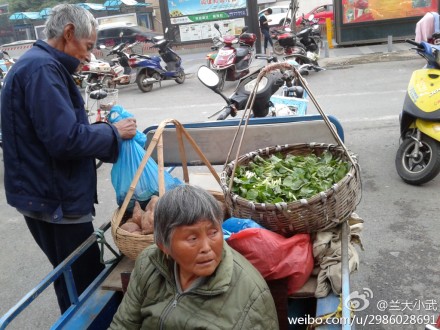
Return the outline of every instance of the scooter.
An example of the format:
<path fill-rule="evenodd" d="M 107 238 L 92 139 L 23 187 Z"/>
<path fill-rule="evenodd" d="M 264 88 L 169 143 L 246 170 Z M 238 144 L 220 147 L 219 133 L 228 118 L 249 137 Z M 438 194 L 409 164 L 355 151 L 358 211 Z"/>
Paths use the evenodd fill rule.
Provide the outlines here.
<path fill-rule="evenodd" d="M 177 53 L 172 50 L 170 40 L 166 39 L 162 36 L 152 38 L 153 47 L 158 49 L 159 56 L 152 56 L 144 55 L 142 61 L 137 62 L 133 67 L 139 68 L 137 82 L 139 89 L 143 92 L 151 92 L 154 83 L 160 83 L 164 80 L 174 80 L 179 84 L 183 84 L 185 80 L 185 73 L 182 64 L 182 59 Z M 161 60 L 163 60 L 166 65 L 164 69 L 161 65 Z M 166 27 L 165 32 L 166 33 L 168 29 Z"/>
<path fill-rule="evenodd" d="M 219 34 L 213 36 L 212 38 L 213 46 L 211 46 L 211 48 L 212 52 L 208 53 L 206 56 L 206 66 L 210 68 L 212 68 L 212 64 L 214 63 L 216 56 L 217 58 L 218 50 L 224 45 L 221 39 L 222 35 L 219 29 L 218 32 Z M 228 33 L 232 30 L 230 29 L 225 32 Z"/>
<path fill-rule="evenodd" d="M 427 65 L 423 68 L 414 71 L 411 77 L 400 116 L 400 130 L 401 142 L 398 148 L 395 160 L 395 164 L 397 172 L 404 182 L 414 185 L 421 185 L 431 180 L 437 176 L 440 171 L 440 57 L 440 46 L 435 46 L 425 42 L 418 43 L 411 40 L 406 40 L 409 44 L 414 45 L 417 53 L 427 61 Z"/>
<path fill-rule="evenodd" d="M 125 43 L 121 43 L 113 47 L 107 55 L 108 56 L 117 56 L 110 60 L 110 69 L 107 73 L 107 78 L 110 74 L 110 81 L 107 83 L 103 81 L 103 86 L 115 89 L 116 85 L 127 85 L 133 83 L 137 81 L 137 70 L 132 70 L 142 58 L 147 58 L 143 55 L 139 55 L 132 52 L 132 48 L 140 42 L 137 41 L 130 44 Z M 100 46 L 101 48 L 105 48 L 105 46 Z"/>
<path fill-rule="evenodd" d="M 322 47 L 322 40 L 320 32 L 320 26 L 312 23 L 315 22 L 313 15 L 312 14 L 308 21 L 309 26 L 307 26 L 295 35 L 290 28 L 286 28 L 276 36 L 279 45 L 283 48 L 285 57 L 294 60 L 300 64 L 311 64 L 319 68 L 318 60 L 320 56 L 320 50 Z"/>
<path fill-rule="evenodd" d="M 247 33 L 248 27 L 244 26 L 242 32 L 238 37 L 234 35 L 221 35 L 220 40 L 223 44 L 210 67 L 218 73 L 220 81 L 218 87 L 219 91 L 223 90 L 225 81 L 236 81 L 248 74 L 250 65 L 252 61 L 254 50 L 253 46 L 256 40 L 256 35 L 253 33 Z M 214 26 L 221 34 L 219 25 L 215 22 Z M 237 43 L 238 47 L 234 47 Z"/>
<path fill-rule="evenodd" d="M 303 88 L 296 80 L 289 70 L 283 71 L 277 70 L 266 74 L 259 84 L 252 110 L 253 117 L 261 117 L 283 115 L 291 115 L 294 113 L 277 113 L 271 98 L 282 86 L 287 88 L 283 88 L 286 92 L 285 96 L 300 97 L 306 97 L 305 93 L 300 94 Z M 241 78 L 236 88 L 233 93 L 229 98 L 224 95 L 218 87 L 221 83 L 218 75 L 206 66 L 201 66 L 198 71 L 197 75 L 199 80 L 206 86 L 222 97 L 228 103 L 223 108 L 207 118 L 211 118 L 218 115 L 217 120 L 224 120 L 229 116 L 235 117 L 240 110 L 245 110 L 250 95 L 255 86 L 259 74 L 263 67 Z M 261 55 L 254 56 L 259 59 L 265 59 L 268 63 L 277 62 L 277 58 L 273 56 Z M 300 67 L 298 69 L 300 73 L 307 69 Z"/>

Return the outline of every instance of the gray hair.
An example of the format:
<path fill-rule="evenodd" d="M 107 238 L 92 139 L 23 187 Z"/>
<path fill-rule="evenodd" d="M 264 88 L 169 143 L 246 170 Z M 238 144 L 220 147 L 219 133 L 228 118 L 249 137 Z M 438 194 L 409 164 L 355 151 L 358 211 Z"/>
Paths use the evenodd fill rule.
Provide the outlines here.
<path fill-rule="evenodd" d="M 155 206 L 154 215 L 154 230 L 155 242 L 169 248 L 174 229 L 180 226 L 191 226 L 202 220 L 208 220 L 215 224 L 221 225 L 223 221 L 223 210 L 218 202 L 212 195 L 202 188 L 189 185 L 180 185 L 173 189 L 166 192 L 163 196 L 159 198 Z"/>
<path fill-rule="evenodd" d="M 75 27 L 75 33 L 74 31 L 75 38 L 80 39 L 88 38 L 92 35 L 93 31 L 97 29 L 98 25 L 97 21 L 89 11 L 76 5 L 68 4 L 61 4 L 52 8 L 52 10 L 46 22 L 44 32 L 48 38 L 46 39 L 58 38 L 62 36 L 66 25 L 71 24 Z"/>

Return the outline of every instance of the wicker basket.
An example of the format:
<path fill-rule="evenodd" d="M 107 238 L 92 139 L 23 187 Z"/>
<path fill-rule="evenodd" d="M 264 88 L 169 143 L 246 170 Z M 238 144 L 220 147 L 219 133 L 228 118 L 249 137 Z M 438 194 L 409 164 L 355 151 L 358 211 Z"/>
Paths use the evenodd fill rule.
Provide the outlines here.
<path fill-rule="evenodd" d="M 226 166 L 220 177 L 221 185 L 225 195 L 225 200 L 235 217 L 252 219 L 264 227 L 287 237 L 291 236 L 297 233 L 311 233 L 326 230 L 337 225 L 347 219 L 355 209 L 360 200 L 361 194 L 361 186 L 359 170 L 356 162 L 352 165 L 347 175 L 330 189 L 307 199 L 286 203 L 269 204 L 257 203 L 247 200 L 229 191 L 229 183 L 234 167 L 234 160 Z M 237 166 L 246 165 L 257 155 L 266 158 L 275 153 L 301 155 L 314 153 L 318 156 L 327 150 L 335 156 L 347 161 L 351 162 L 344 149 L 338 145 L 320 144 L 296 144 L 270 147 L 245 154 L 237 158 Z"/>
<path fill-rule="evenodd" d="M 135 260 L 141 251 L 154 243 L 154 235 L 152 234 L 143 235 L 135 234 L 126 231 L 119 227 L 132 215 L 126 211 L 120 220 L 118 220 L 118 215 L 121 210 L 119 207 L 114 213 L 111 220 L 111 231 L 113 239 L 120 252 L 129 258 Z"/>
<path fill-rule="evenodd" d="M 132 260 L 136 259 L 140 252 L 154 243 L 154 234 L 145 235 L 141 235 L 130 233 L 119 227 L 132 215 L 126 210 L 128 205 L 145 166 L 154 149 L 157 145 L 158 166 L 159 196 L 165 194 L 164 172 L 163 149 L 163 141 L 162 134 L 165 127 L 168 123 L 174 124 L 179 136 L 179 141 L 182 163 L 186 165 L 186 159 L 183 144 L 183 137 L 186 138 L 213 175 L 220 185 L 220 178 L 210 163 L 190 135 L 178 121 L 171 119 L 167 119 L 160 123 L 151 141 L 132 181 L 129 189 L 122 205 L 114 213 L 111 222 L 111 230 L 114 242 L 121 252 Z M 187 167 L 182 165 L 184 181 L 189 184 L 189 175 Z M 220 202 L 224 202 L 223 195 L 211 190 L 211 194 Z"/>

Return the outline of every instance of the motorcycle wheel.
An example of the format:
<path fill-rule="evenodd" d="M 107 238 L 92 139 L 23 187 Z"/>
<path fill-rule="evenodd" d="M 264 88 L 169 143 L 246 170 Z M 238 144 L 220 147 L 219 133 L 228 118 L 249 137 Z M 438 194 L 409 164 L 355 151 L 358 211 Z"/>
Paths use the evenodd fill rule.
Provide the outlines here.
<path fill-rule="evenodd" d="M 184 83 L 186 77 L 184 72 L 182 69 L 179 73 L 178 77 L 175 79 L 176 83 L 180 84 Z"/>
<path fill-rule="evenodd" d="M 223 91 L 224 86 L 226 78 L 227 70 L 222 70 L 217 72 L 219 77 L 219 83 L 217 87 L 217 88 L 219 91 Z"/>
<path fill-rule="evenodd" d="M 411 136 L 407 136 L 400 145 L 397 152 L 395 160 L 395 164 L 397 172 L 404 182 L 413 185 L 421 185 L 431 180 L 439 174 L 440 170 L 440 144 L 435 140 L 425 135 L 422 135 L 421 144 L 417 158 L 412 157 L 412 153 L 417 142 Z"/>
<path fill-rule="evenodd" d="M 146 73 L 147 72 L 143 72 L 139 74 L 137 78 L 137 83 L 138 87 L 141 91 L 145 93 L 145 92 L 149 92 L 152 90 L 153 86 L 153 84 L 144 84 L 143 81 L 145 79 L 148 77 Z"/>
<path fill-rule="evenodd" d="M 101 80 L 102 86 L 103 88 L 114 89 L 116 88 L 116 84 L 111 77 L 107 76 L 106 76 Z"/>
<path fill-rule="evenodd" d="M 278 40 L 275 40 L 273 44 L 273 50 L 276 55 L 283 55 L 284 53 L 284 48 L 281 46 L 280 45 Z"/>

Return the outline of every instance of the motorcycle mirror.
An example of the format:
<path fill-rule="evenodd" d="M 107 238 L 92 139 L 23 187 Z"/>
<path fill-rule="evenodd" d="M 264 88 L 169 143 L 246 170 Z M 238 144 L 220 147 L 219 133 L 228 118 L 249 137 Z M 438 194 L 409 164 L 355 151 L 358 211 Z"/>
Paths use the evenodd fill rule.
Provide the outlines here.
<path fill-rule="evenodd" d="M 219 83 L 219 78 L 217 74 L 206 66 L 202 65 L 198 70 L 197 75 L 198 79 L 206 86 L 211 89 L 214 90 L 216 89 Z"/>
<path fill-rule="evenodd" d="M 218 23 L 215 23 L 214 25 L 215 29 L 219 30 L 219 28 L 220 28 Z"/>
<path fill-rule="evenodd" d="M 246 33 L 244 32 L 248 31 L 248 26 L 244 26 L 242 30 L 242 33 Z"/>

